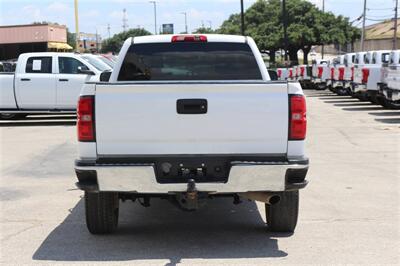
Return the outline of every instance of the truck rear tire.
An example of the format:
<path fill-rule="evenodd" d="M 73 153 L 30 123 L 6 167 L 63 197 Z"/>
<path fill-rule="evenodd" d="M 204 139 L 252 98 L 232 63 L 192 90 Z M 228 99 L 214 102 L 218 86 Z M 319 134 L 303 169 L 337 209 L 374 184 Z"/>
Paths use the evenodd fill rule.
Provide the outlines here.
<path fill-rule="evenodd" d="M 86 221 L 87 227 L 90 233 L 95 234 L 108 234 L 114 232 L 116 229 L 118 224 L 119 206 L 119 202 L 118 193 L 110 192 L 85 192 L 85 207 Z"/>
<path fill-rule="evenodd" d="M 290 191 L 286 192 L 282 192 L 278 194 L 280 197 L 280 201 L 274 205 L 265 204 L 266 218 L 268 227 L 270 231 L 275 232 L 284 232 L 289 233 L 294 231 L 297 224 L 298 217 L 299 203 L 299 191 Z"/>

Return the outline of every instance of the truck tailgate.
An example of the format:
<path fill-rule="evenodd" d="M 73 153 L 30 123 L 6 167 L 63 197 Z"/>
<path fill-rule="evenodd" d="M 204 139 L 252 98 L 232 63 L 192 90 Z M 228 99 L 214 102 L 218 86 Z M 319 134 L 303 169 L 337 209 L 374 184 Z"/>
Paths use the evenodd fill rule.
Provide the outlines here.
<path fill-rule="evenodd" d="M 288 100 L 287 83 L 231 83 L 227 82 L 199 83 L 144 83 L 114 85 L 96 84 L 95 105 L 97 155 L 113 155 L 188 154 L 267 154 L 281 155 L 287 153 L 288 127 Z M 177 112 L 177 100 L 206 100 L 207 113 L 198 114 L 181 114 Z"/>

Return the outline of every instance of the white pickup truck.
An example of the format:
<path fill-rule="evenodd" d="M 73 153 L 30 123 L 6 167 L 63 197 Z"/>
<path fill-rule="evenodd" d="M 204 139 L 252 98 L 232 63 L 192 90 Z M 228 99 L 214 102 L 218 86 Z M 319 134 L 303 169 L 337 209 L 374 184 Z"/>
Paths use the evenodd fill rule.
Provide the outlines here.
<path fill-rule="evenodd" d="M 321 59 L 317 59 L 312 62 L 312 81 L 316 89 L 321 90 L 325 90 L 329 84 L 328 85 L 327 81 L 329 78 L 329 62 L 326 60 Z"/>
<path fill-rule="evenodd" d="M 383 106 L 393 109 L 400 109 L 400 50 L 393 50 L 390 54 L 389 64 L 384 66 L 382 69 L 382 82 L 380 85 L 380 92 L 384 97 Z"/>
<path fill-rule="evenodd" d="M 355 91 L 366 94 L 370 100 L 374 103 L 378 104 L 382 103 L 381 98 L 379 95 L 379 84 L 382 83 L 382 68 L 384 64 L 388 64 L 389 62 L 390 50 L 380 50 L 378 51 L 371 51 L 366 54 L 366 64 L 361 67 L 362 68 L 358 67 L 357 72 L 357 79 L 354 81 Z"/>
<path fill-rule="evenodd" d="M 167 35 L 134 37 L 125 41 L 114 69 L 108 82 L 86 83 L 82 90 L 78 106 L 78 127 L 79 156 L 75 163 L 75 169 L 78 180 L 77 187 L 85 191 L 86 220 L 88 229 L 92 234 L 111 233 L 116 229 L 118 220 L 119 200 L 137 200 L 147 207 L 152 197 L 167 199 L 186 210 L 195 210 L 204 204 L 207 199 L 218 197 L 232 197 L 237 204 L 243 198 L 265 202 L 267 224 L 271 231 L 292 231 L 296 228 L 299 204 L 299 189 L 305 188 L 308 163 L 304 149 L 306 130 L 306 103 L 300 84 L 296 82 L 271 81 L 260 53 L 252 38 L 241 36 L 208 34 L 210 35 Z"/>
<path fill-rule="evenodd" d="M 354 67 L 355 57 L 355 53 L 348 53 L 344 55 L 344 64 L 345 68 L 344 71 L 344 75 L 343 80 L 344 78 L 344 84 L 343 86 L 344 88 L 347 92 L 347 94 L 351 94 L 352 90 L 351 89 L 353 81 L 354 75 Z"/>
<path fill-rule="evenodd" d="M 372 53 L 370 52 L 357 52 L 355 56 L 354 65 L 353 84 L 351 88 L 351 95 L 363 101 L 368 100 L 368 98 L 367 93 L 363 91 L 363 90 L 359 85 L 363 83 L 363 79 L 364 75 L 363 72 L 363 68 L 370 63 L 372 55 Z"/>
<path fill-rule="evenodd" d="M 100 75 L 102 71 L 96 68 L 80 57 L 80 54 L 68 53 L 60 53 L 45 52 L 41 53 L 26 53 L 19 56 L 15 73 L 0 73 L 0 119 L 11 119 L 20 118 L 32 113 L 55 112 L 75 112 L 80 91 L 83 85 L 87 81 L 99 81 Z"/>

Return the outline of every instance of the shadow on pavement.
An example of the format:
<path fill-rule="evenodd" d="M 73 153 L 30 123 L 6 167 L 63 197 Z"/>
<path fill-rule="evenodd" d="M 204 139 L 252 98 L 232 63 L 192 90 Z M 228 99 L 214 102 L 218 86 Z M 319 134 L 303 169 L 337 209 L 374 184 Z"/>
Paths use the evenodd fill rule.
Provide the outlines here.
<path fill-rule="evenodd" d="M 74 115 L 69 116 L 67 115 L 54 115 L 38 116 L 35 115 L 31 116 L 27 116 L 26 118 L 14 120 L 0 120 L 0 127 L 19 127 L 40 126 L 72 126 L 76 125 L 76 116 Z"/>
<path fill-rule="evenodd" d="M 389 124 L 400 124 L 400 118 L 383 118 L 381 119 L 375 119 L 375 121 L 376 121 Z"/>
<path fill-rule="evenodd" d="M 354 100 L 351 98 L 347 99 L 349 100 L 345 99 L 339 100 L 326 100 L 323 102 L 328 103 L 357 103 L 361 102 L 358 100 Z M 347 101 L 344 101 L 345 100 Z"/>
<path fill-rule="evenodd" d="M 382 112 L 374 113 L 372 112 L 368 113 L 368 114 L 376 116 L 400 116 L 400 111 L 397 112 L 393 111 L 391 112 Z"/>
<path fill-rule="evenodd" d="M 349 103 L 345 102 L 339 103 L 334 104 L 334 106 L 344 107 L 361 106 L 361 107 L 366 106 L 375 106 L 369 102 L 361 102 L 359 101 L 355 103 Z M 381 107 L 380 107 L 381 109 L 383 108 Z"/>
<path fill-rule="evenodd" d="M 383 110 L 383 107 L 377 106 L 370 106 L 366 105 L 366 107 L 357 107 L 351 108 L 353 107 L 346 108 L 342 108 L 342 110 L 349 111 L 372 111 Z"/>
<path fill-rule="evenodd" d="M 349 96 L 343 96 L 333 95 L 329 95 L 329 96 L 328 98 L 328 94 L 327 96 L 321 97 L 318 99 L 325 100 L 345 100 L 354 99 Z"/>
<path fill-rule="evenodd" d="M 76 125 L 76 121 L 37 121 L 39 122 L 33 121 L 14 121 L 12 122 L 0 122 L 0 127 L 22 127 L 41 126 L 74 126 Z"/>
<path fill-rule="evenodd" d="M 151 208 L 144 208 L 137 203 L 127 202 L 120 205 L 120 219 L 118 231 L 111 235 L 92 235 L 88 232 L 84 223 L 84 201 L 80 200 L 63 222 L 49 234 L 33 256 L 33 260 L 74 261 L 116 261 L 166 259 L 170 261 L 167 265 L 175 265 L 183 259 L 218 259 L 260 258 L 271 257 L 286 257 L 287 253 L 278 249 L 277 237 L 288 237 L 288 234 L 274 234 L 266 232 L 266 226 L 254 202 L 246 201 L 238 205 L 233 205 L 231 199 L 218 198 L 208 201 L 207 207 L 194 212 L 183 212 L 165 200 L 152 200 Z"/>

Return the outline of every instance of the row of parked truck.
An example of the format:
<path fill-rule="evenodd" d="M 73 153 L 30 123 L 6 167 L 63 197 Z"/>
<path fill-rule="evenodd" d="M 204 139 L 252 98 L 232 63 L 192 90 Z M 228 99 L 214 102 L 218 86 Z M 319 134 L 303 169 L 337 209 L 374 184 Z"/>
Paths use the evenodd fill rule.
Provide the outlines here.
<path fill-rule="evenodd" d="M 339 56 L 331 60 L 314 60 L 311 65 L 300 65 L 289 68 L 277 68 L 278 79 L 292 81 L 298 80 L 304 88 L 313 88 L 323 90 L 328 89 L 340 95 L 350 95 L 363 101 L 371 101 L 372 103 L 379 104 L 387 108 L 396 109 L 400 109 L 400 50 L 380 50 L 367 52 L 349 53 Z"/>

